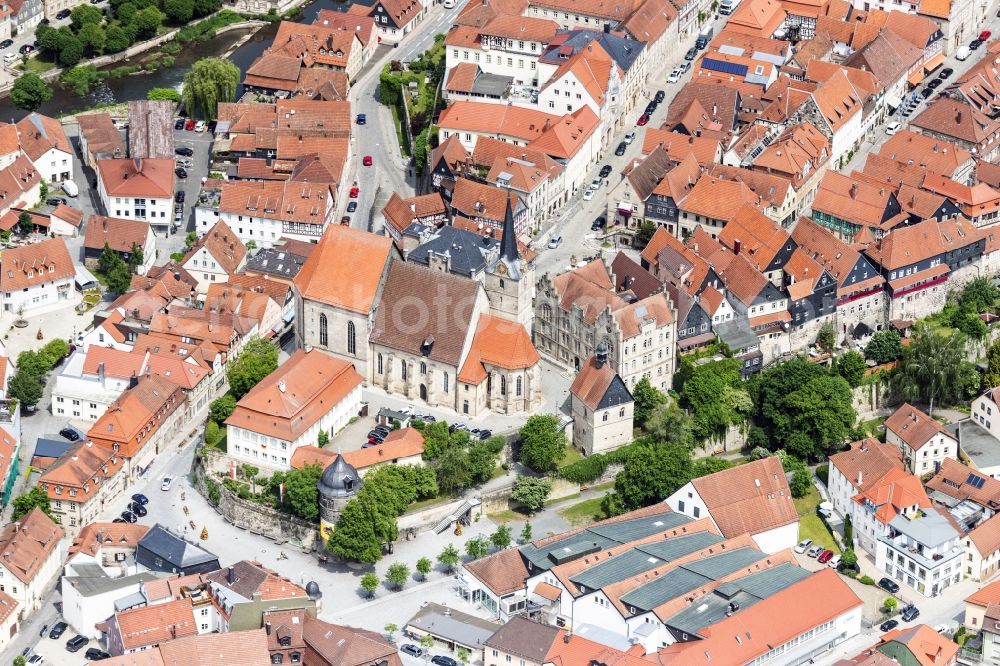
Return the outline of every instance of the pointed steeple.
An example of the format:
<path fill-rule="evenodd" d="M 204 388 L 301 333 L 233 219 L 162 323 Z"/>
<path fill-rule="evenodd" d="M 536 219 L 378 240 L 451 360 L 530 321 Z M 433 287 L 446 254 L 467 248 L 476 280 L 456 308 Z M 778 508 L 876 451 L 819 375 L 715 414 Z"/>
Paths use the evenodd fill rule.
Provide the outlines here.
<path fill-rule="evenodd" d="M 506 197 L 506 205 L 504 222 L 500 247 L 500 258 L 510 263 L 515 262 L 520 259 L 518 251 L 511 201 L 510 191 L 505 189 Z"/>

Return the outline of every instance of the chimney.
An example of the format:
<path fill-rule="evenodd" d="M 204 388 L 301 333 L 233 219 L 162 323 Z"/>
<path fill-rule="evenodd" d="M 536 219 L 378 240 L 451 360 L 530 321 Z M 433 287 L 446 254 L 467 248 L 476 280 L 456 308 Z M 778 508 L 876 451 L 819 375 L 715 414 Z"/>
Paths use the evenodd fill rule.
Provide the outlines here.
<path fill-rule="evenodd" d="M 265 630 L 267 635 L 270 635 L 271 633 L 272 626 L 270 622 L 268 621 L 266 622 L 265 623 Z"/>
<path fill-rule="evenodd" d="M 956 112 L 955 120 L 956 124 L 960 124 L 962 120 L 962 112 L 959 108 Z"/>
<path fill-rule="evenodd" d="M 105 378 L 105 364 L 103 361 L 98 363 L 98 375 L 99 381 L 103 382 Z"/>
<path fill-rule="evenodd" d="M 231 566 L 227 568 L 226 581 L 230 584 L 236 583 L 236 579 L 234 567 Z"/>
<path fill-rule="evenodd" d="M 137 158 L 134 159 L 135 172 L 136 171 L 137 173 L 141 173 L 142 167 L 142 158 Z"/>
<path fill-rule="evenodd" d="M 281 393 L 285 393 L 286 391 L 286 383 L 284 379 L 280 379 L 278 383 L 278 388 Z"/>
<path fill-rule="evenodd" d="M 859 469 L 857 476 L 857 484 L 859 487 L 864 484 L 863 483 L 863 471 Z"/>
<path fill-rule="evenodd" d="M 572 636 L 572 634 L 568 632 L 566 632 L 563 637 L 563 641 L 565 644 L 569 644 L 571 640 Z"/>
<path fill-rule="evenodd" d="M 134 372 L 130 378 L 129 383 L 129 388 L 133 388 L 138 385 L 138 378 Z"/>
<path fill-rule="evenodd" d="M 851 187 L 850 188 L 849 194 L 852 199 L 856 198 L 857 190 L 857 183 L 852 183 Z"/>
<path fill-rule="evenodd" d="M 603 27 L 603 30 L 605 34 L 609 34 L 611 30 L 611 26 L 610 23 L 605 23 Z"/>
<path fill-rule="evenodd" d="M 21 525 L 20 521 L 18 521 L 14 523 L 14 531 L 15 533 L 19 531 Z"/>
<path fill-rule="evenodd" d="M 739 255 L 741 251 L 741 242 L 739 239 L 735 239 L 734 242 L 734 253 L 735 255 Z"/>

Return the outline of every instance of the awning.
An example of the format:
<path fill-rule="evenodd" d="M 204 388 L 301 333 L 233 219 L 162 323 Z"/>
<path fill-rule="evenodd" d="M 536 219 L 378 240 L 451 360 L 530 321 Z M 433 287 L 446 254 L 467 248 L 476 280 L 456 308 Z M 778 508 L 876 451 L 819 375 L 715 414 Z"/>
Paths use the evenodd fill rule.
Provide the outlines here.
<path fill-rule="evenodd" d="M 88 270 L 80 264 L 75 267 L 75 283 L 81 290 L 99 286 L 99 283 L 96 277 Z"/>
<path fill-rule="evenodd" d="M 923 67 L 925 72 L 929 73 L 944 63 L 945 59 L 945 53 L 939 53 L 931 58 L 931 59 L 924 63 Z"/>
<path fill-rule="evenodd" d="M 898 109 L 902 102 L 902 100 L 898 96 L 889 94 L 885 97 L 886 105 L 894 109 Z"/>
<path fill-rule="evenodd" d="M 921 67 L 912 72 L 907 80 L 910 85 L 915 86 L 919 84 L 925 77 L 924 71 Z"/>
<path fill-rule="evenodd" d="M 629 203 L 621 200 L 618 204 L 617 209 L 618 213 L 622 215 L 629 216 L 633 215 L 632 205 Z"/>

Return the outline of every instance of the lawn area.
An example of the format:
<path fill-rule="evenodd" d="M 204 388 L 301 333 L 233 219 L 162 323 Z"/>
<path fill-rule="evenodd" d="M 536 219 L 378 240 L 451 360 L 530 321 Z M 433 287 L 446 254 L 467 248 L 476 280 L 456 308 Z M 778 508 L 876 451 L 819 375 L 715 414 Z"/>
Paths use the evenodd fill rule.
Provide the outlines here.
<path fill-rule="evenodd" d="M 567 443 L 565 450 L 566 452 L 564 457 L 559 464 L 559 468 L 565 467 L 579 461 L 582 457 L 578 450 Z"/>
<path fill-rule="evenodd" d="M 582 526 L 587 525 L 603 517 L 601 509 L 601 505 L 603 497 L 595 497 L 572 505 L 558 511 L 558 512 L 571 526 Z"/>
<path fill-rule="evenodd" d="M 495 523 L 504 524 L 514 522 L 525 522 L 529 520 L 529 517 L 525 514 L 509 509 L 501 511 L 487 514 L 487 517 Z"/>
<path fill-rule="evenodd" d="M 23 71 L 30 73 L 41 74 L 55 68 L 55 63 L 41 60 L 38 58 L 28 58 L 27 65 L 22 67 Z"/>
<path fill-rule="evenodd" d="M 426 508 L 433 505 L 442 504 L 452 501 L 457 498 L 449 496 L 442 496 L 440 497 L 434 497 L 414 502 L 409 505 L 406 510 L 407 512 L 411 512 Z"/>
<path fill-rule="evenodd" d="M 391 105 L 389 107 L 391 111 L 399 144 L 404 156 L 409 157 L 410 153 L 409 144 L 407 140 L 407 137 L 401 125 L 398 107 Z"/>
<path fill-rule="evenodd" d="M 810 539 L 816 544 L 821 545 L 831 550 L 836 554 L 840 554 L 840 550 L 837 546 L 829 530 L 816 512 L 822 498 L 815 486 L 811 486 L 810 491 L 806 496 L 793 500 L 800 519 L 799 540 Z"/>

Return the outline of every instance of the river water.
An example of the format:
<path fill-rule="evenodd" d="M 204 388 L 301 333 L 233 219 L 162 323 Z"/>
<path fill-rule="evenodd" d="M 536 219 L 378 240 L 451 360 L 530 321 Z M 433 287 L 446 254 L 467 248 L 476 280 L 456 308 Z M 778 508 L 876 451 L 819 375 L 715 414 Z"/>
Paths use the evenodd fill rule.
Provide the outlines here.
<path fill-rule="evenodd" d="M 221 56 L 248 34 L 250 30 L 237 30 L 222 34 L 209 41 L 187 45 L 175 58 L 174 67 L 160 69 L 150 74 L 138 74 L 109 80 L 82 97 L 56 83 L 53 87 L 53 97 L 39 109 L 40 113 L 55 117 L 84 110 L 102 102 L 120 102 L 130 100 L 145 99 L 149 90 L 156 87 L 170 87 L 180 89 L 184 76 L 194 62 L 202 58 Z M 270 24 L 262 28 L 227 58 L 236 64 L 242 72 L 270 45 L 277 30 L 277 24 Z M 329 0 L 316 0 L 302 7 L 302 11 L 296 21 L 310 24 L 321 9 L 346 10 L 349 4 Z M 8 98 L 0 99 L 0 120 L 13 122 L 25 116 L 25 112 L 14 107 Z M 130 63 L 126 61 L 102 69 L 108 70 Z M 237 100 L 242 94 L 242 82 L 237 91 Z M 369 5 L 372 0 L 361 2 Z"/>

